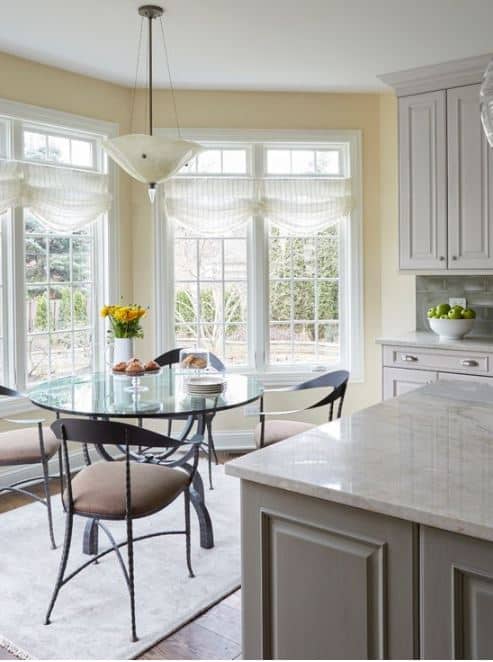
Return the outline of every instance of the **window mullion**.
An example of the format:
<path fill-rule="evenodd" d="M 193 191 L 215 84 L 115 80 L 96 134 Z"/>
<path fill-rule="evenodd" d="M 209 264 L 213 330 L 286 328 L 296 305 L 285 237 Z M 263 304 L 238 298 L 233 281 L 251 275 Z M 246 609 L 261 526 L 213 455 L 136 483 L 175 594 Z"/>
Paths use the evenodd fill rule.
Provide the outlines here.
<path fill-rule="evenodd" d="M 18 390 L 23 390 L 26 385 L 26 355 L 27 351 L 26 334 L 25 303 L 24 246 L 24 225 L 23 210 L 19 206 L 11 213 L 11 264 L 9 269 L 12 279 L 10 291 L 11 299 L 12 322 L 10 331 L 11 347 L 10 354 L 13 358 L 13 374 L 15 385 Z"/>

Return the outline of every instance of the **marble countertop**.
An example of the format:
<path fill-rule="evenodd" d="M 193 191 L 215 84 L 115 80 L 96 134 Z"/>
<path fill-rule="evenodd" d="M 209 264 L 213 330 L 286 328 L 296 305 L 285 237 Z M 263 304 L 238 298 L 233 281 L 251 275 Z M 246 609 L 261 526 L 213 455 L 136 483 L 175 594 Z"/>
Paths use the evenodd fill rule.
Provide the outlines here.
<path fill-rule="evenodd" d="M 250 481 L 399 518 L 493 541 L 493 386 L 476 382 L 444 382 L 431 384 L 397 398 L 388 400 L 337 421 L 320 426 L 287 440 L 226 463 L 226 473 Z"/>
<path fill-rule="evenodd" d="M 401 336 L 385 336 L 376 339 L 377 344 L 403 346 L 416 346 L 424 348 L 441 349 L 448 349 L 472 352 L 493 352 L 493 337 L 469 337 L 467 336 L 459 340 L 449 340 L 443 341 L 434 333 L 422 331 L 414 331 Z"/>

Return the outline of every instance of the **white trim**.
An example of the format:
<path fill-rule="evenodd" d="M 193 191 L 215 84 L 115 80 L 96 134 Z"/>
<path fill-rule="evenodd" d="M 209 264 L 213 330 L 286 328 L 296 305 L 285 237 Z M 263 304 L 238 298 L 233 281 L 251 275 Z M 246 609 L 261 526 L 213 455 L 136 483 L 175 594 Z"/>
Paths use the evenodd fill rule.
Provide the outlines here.
<path fill-rule="evenodd" d="M 216 450 L 221 451 L 244 451 L 256 449 L 253 430 L 226 431 L 220 430 L 222 431 L 213 431 L 214 441 Z"/>
<path fill-rule="evenodd" d="M 291 146 L 295 143 L 310 146 L 332 142 L 349 150 L 350 172 L 343 173 L 352 177 L 356 204 L 351 216 L 351 229 L 347 238 L 350 249 L 344 259 L 349 266 L 348 277 L 351 304 L 344 316 L 347 320 L 348 329 L 340 329 L 350 341 L 349 356 L 343 356 L 339 367 L 350 369 L 353 384 L 364 380 L 364 340 L 362 219 L 363 201 L 362 170 L 362 130 L 305 130 L 193 129 L 182 129 L 183 138 L 207 144 L 232 142 L 236 144 L 259 143 L 263 145 L 277 143 Z M 248 245 L 255 243 L 254 256 L 249 256 L 249 289 L 252 293 L 249 299 L 249 331 L 250 337 L 249 356 L 255 365 L 241 372 L 254 372 L 265 384 L 295 384 L 301 374 L 307 379 L 314 376 L 315 372 L 297 371 L 296 366 L 266 370 L 266 357 L 268 353 L 268 297 L 264 291 L 262 311 L 254 307 L 253 299 L 261 277 L 266 285 L 268 276 L 268 256 L 265 249 L 265 237 L 260 236 L 258 224 L 254 225 L 252 241 Z M 156 352 L 160 352 L 170 348 L 173 335 L 173 319 L 166 317 L 162 304 L 166 294 L 171 297 L 171 288 L 166 285 L 172 282 L 172 251 L 167 249 L 170 230 L 167 223 L 159 220 L 164 218 L 162 207 L 157 203 L 154 212 L 155 242 L 154 255 L 155 274 L 154 285 Z M 171 137 L 176 136 L 176 129 L 155 129 L 156 134 Z M 259 150 L 255 150 L 253 155 L 258 169 L 260 162 Z M 251 351 L 253 342 L 257 352 L 262 351 L 262 356 L 252 355 Z M 343 168 L 349 169 L 346 161 Z M 262 264 L 258 263 L 262 255 Z"/>
<path fill-rule="evenodd" d="M 23 103 L 0 98 L 0 116 L 4 115 L 29 122 L 39 123 L 57 128 L 64 127 L 70 130 L 76 130 L 102 136 L 113 136 L 118 135 L 119 129 L 119 124 L 115 123 L 47 108 Z"/>
<path fill-rule="evenodd" d="M 482 76 L 489 62 L 493 58 L 493 54 L 485 54 L 483 55 L 407 70 L 389 73 L 377 76 L 380 80 L 394 89 L 399 97 L 414 94 L 421 93 L 474 84 L 481 82 Z"/>

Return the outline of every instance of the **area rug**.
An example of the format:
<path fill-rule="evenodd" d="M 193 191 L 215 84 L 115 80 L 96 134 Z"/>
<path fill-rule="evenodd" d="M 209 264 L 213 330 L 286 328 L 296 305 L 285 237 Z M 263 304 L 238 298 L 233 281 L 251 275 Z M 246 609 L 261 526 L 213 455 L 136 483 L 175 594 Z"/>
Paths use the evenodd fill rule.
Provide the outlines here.
<path fill-rule="evenodd" d="M 64 517 L 58 496 L 54 500 L 56 505 L 55 522 L 58 550 L 49 549 L 45 509 L 38 504 L 29 505 L 0 515 L 0 646 L 18 653 L 19 657 L 42 659 L 132 659 L 240 585 L 239 480 L 225 475 L 223 467 L 219 466 L 214 471 L 214 491 L 206 490 L 206 500 L 214 525 L 215 547 L 209 550 L 200 548 L 197 520 L 192 509 L 192 561 L 196 578 L 189 578 L 186 566 L 184 536 L 166 536 L 135 543 L 136 603 L 138 642 L 130 642 L 130 615 L 127 589 L 114 553 L 102 558 L 98 565 L 92 565 L 62 588 L 49 626 L 43 625 L 45 613 L 55 581 L 63 537 Z M 183 528 L 183 499 L 179 498 L 174 504 L 160 513 L 135 523 L 135 536 L 157 530 Z M 80 552 L 84 520 L 76 517 L 69 570 L 88 558 Z M 124 524 L 110 523 L 117 540 L 124 540 Z M 101 533 L 101 545 L 106 544 Z"/>

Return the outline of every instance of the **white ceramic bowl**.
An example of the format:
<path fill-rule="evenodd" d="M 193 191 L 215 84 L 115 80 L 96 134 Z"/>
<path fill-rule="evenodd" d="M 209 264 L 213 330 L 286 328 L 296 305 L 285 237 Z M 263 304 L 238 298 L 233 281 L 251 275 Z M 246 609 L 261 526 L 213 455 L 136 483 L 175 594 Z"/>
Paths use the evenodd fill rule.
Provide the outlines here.
<path fill-rule="evenodd" d="M 440 339 L 449 340 L 455 340 L 463 338 L 466 334 L 470 332 L 474 323 L 474 319 L 444 319 L 428 318 L 431 330 L 435 333 L 440 336 Z"/>

